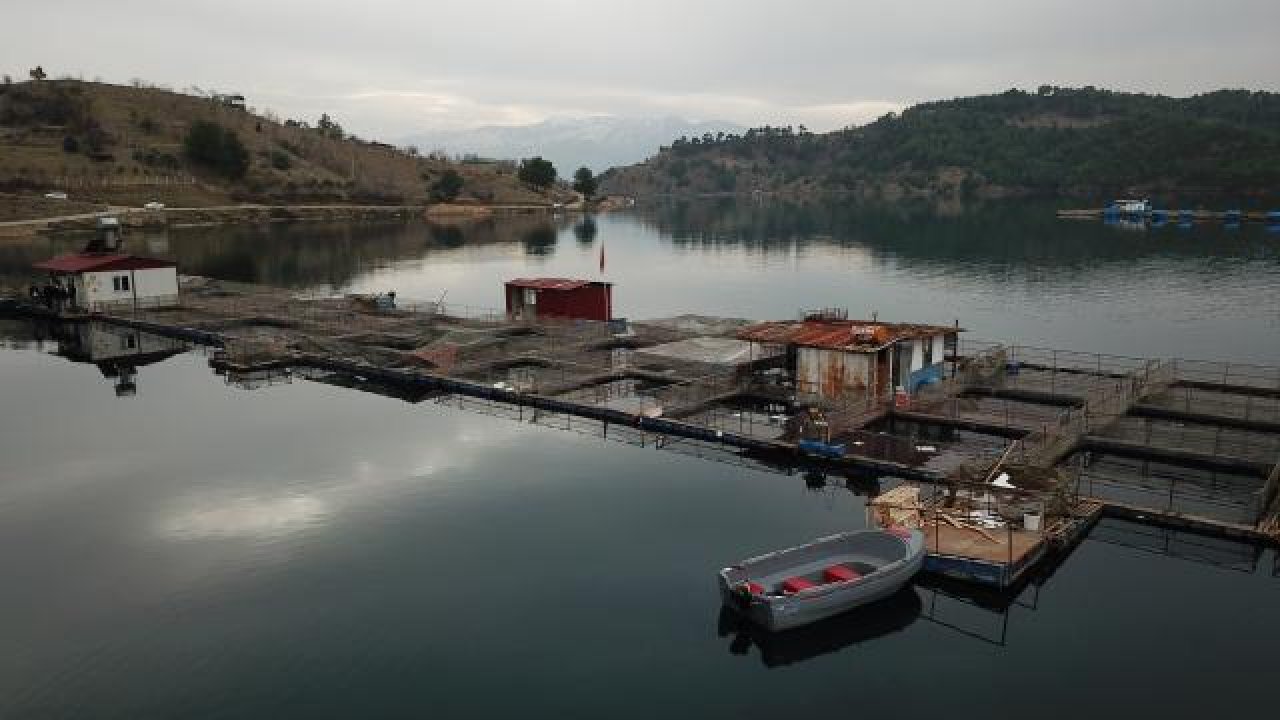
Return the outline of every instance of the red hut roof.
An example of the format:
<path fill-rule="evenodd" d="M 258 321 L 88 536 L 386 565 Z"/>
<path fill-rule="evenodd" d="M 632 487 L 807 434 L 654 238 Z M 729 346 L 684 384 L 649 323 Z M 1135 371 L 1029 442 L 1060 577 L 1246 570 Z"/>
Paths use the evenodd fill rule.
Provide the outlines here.
<path fill-rule="evenodd" d="M 611 283 L 576 279 L 558 278 L 517 278 L 506 282 L 506 286 L 525 288 L 559 290 L 572 290 L 594 284 L 606 285 Z"/>
<path fill-rule="evenodd" d="M 95 272 L 149 269 L 171 267 L 176 267 L 176 263 L 159 259 L 131 255 L 110 253 L 77 253 L 58 256 L 45 261 L 33 264 L 33 268 L 63 274 L 74 274 L 86 272 Z"/>

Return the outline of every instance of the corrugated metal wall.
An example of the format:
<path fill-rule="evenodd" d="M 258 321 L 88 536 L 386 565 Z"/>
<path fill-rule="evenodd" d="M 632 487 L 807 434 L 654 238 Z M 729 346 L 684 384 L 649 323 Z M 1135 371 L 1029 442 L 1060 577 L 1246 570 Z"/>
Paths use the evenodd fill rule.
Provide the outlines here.
<path fill-rule="evenodd" d="M 526 288 L 506 286 L 506 307 L 509 314 L 521 310 L 536 317 L 552 317 L 604 321 L 612 320 L 611 305 L 611 285 L 600 284 L 565 290 L 548 289 L 544 288 L 531 290 L 536 294 L 536 303 L 528 304 L 525 299 Z"/>
<path fill-rule="evenodd" d="M 610 305 L 611 286 L 606 285 L 590 285 L 570 290 L 539 290 L 538 295 L 538 316 L 551 316 L 567 318 L 603 321 L 611 320 Z"/>
<path fill-rule="evenodd" d="M 850 398 L 865 395 L 871 383 L 874 354 L 799 347 L 796 356 L 796 373 L 797 391 L 807 394 L 813 394 L 826 399 Z"/>

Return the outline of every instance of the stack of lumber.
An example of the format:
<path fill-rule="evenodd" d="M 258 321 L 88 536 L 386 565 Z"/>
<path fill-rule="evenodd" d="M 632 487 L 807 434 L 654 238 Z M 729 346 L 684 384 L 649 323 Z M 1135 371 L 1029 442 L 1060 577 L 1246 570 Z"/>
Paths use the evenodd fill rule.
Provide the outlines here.
<path fill-rule="evenodd" d="M 937 523 L 944 523 L 958 529 L 975 532 L 990 542 L 995 543 L 1001 542 L 986 529 L 961 517 L 957 517 L 941 511 L 936 513 L 935 518 L 932 522 Z"/>
<path fill-rule="evenodd" d="M 908 527 L 919 528 L 923 525 L 922 511 L 924 507 L 920 499 L 920 488 L 912 485 L 900 485 L 879 495 L 870 502 L 874 523 L 881 527 L 896 525 Z"/>

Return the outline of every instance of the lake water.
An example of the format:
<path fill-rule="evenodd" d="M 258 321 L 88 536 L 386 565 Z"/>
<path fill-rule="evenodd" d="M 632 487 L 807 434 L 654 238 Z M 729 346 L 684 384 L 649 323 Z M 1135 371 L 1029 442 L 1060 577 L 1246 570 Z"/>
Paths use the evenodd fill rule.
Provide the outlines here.
<path fill-rule="evenodd" d="M 121 398 L 99 367 L 60 356 L 54 330 L 14 320 L 0 322 L 0 566 L 7 581 L 0 597 L 0 717 L 651 717 L 655 716 L 764 717 L 814 710 L 848 714 L 1077 717 L 1087 712 L 1182 717 L 1269 712 L 1280 628 L 1280 570 L 1275 553 L 1109 521 L 1010 605 L 922 583 L 877 608 L 778 639 L 751 634 L 720 615 L 714 570 L 743 557 L 863 524 L 862 497 L 837 487 L 810 489 L 805 480 L 586 436 L 428 402 L 416 404 L 299 379 L 253 392 L 225 384 L 198 353 L 156 353 L 135 377 L 136 395 Z M 194 229 L 131 237 L 132 250 L 175 256 L 187 272 L 322 291 L 397 290 L 401 295 L 486 306 L 499 305 L 503 278 L 538 275 L 602 277 L 615 282 L 616 311 L 635 319 L 690 312 L 769 318 L 829 305 L 890 319 L 960 323 L 980 337 L 1119 354 L 1184 356 L 1275 364 L 1280 356 L 1280 236 L 1259 227 L 1129 230 L 1052 220 L 1051 208 L 1023 204 L 964 212 L 706 201 L 600 217 L 589 230 L 578 220 L 509 219 L 467 229 L 401 225 Z M 78 243 L 61 239 L 0 246 L 0 279 L 19 282 L 26 264 Z"/>

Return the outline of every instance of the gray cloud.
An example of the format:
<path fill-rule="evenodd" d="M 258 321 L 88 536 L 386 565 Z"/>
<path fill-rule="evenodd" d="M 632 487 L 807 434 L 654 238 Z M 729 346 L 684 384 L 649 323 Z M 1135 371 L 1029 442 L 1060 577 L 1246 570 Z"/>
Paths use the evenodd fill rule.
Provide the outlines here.
<path fill-rule="evenodd" d="M 820 130 L 861 122 L 913 102 L 1040 84 L 1085 85 L 1182 95 L 1229 86 L 1277 90 L 1280 45 L 1273 36 L 1280 12 L 1275 0 L 1220 0 L 1214 3 L 1146 0 L 1031 0 L 801 1 L 546 0 L 457 2 L 387 0 L 353 4 L 275 0 L 169 3 L 148 0 L 105 3 L 48 0 L 5 13 L 11 29 L 0 49 L 0 69 L 19 77 L 38 62 L 49 71 L 122 82 L 137 77 L 179 88 L 192 85 L 244 92 L 258 108 L 312 120 L 325 110 L 362 135 L 394 137 L 424 129 L 533 122 L 557 114 L 679 115 L 752 124 L 803 123 Z"/>

